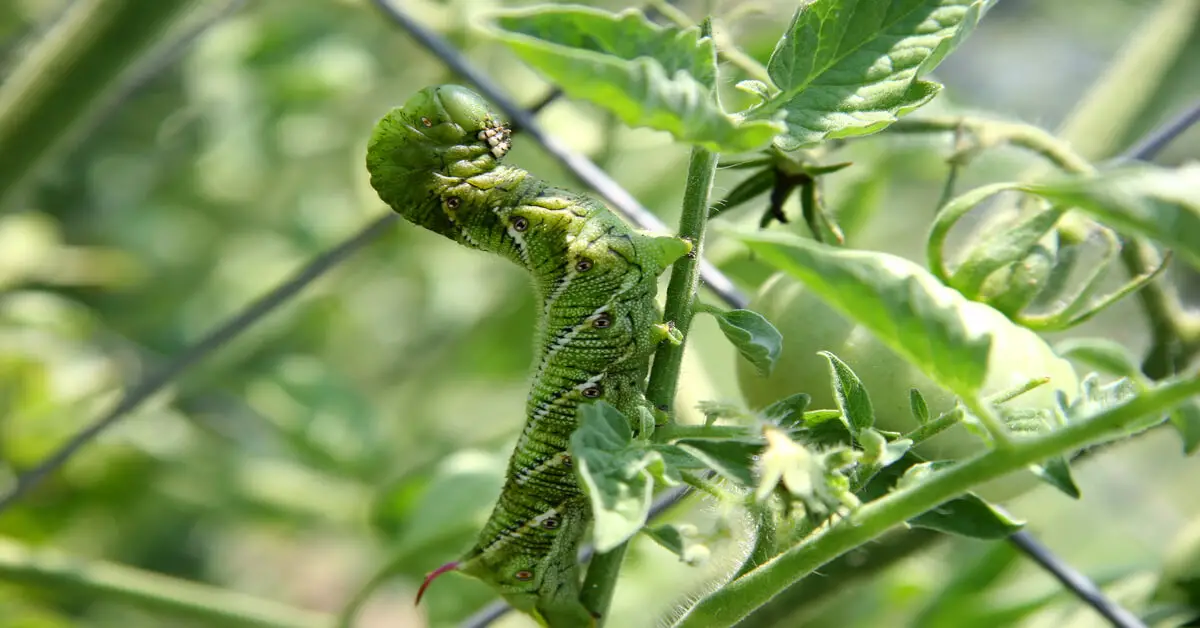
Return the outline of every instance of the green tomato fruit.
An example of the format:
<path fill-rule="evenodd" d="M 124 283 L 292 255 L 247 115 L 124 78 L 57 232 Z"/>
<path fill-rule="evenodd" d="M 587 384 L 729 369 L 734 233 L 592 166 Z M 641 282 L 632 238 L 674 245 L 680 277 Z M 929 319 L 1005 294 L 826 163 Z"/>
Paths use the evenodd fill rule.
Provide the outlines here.
<path fill-rule="evenodd" d="M 850 366 L 868 389 L 878 429 L 905 433 L 919 425 L 910 410 L 909 389 L 918 388 L 926 400 L 931 418 L 954 407 L 956 396 L 930 379 L 878 339 L 873 333 L 852 321 L 789 276 L 778 273 L 765 283 L 748 307 L 769 319 L 783 335 L 783 351 L 770 377 L 762 377 L 746 361 L 738 361 L 738 383 L 748 405 L 756 410 L 789 395 L 802 392 L 812 395 L 811 409 L 837 408 L 828 363 L 818 352 L 831 351 Z M 1079 380 L 1070 363 L 1060 357 L 1035 333 L 1015 325 L 993 308 L 971 303 L 972 329 L 992 331 L 995 338 L 989 359 L 988 374 L 983 390 L 984 396 L 1011 389 L 1032 378 L 1049 376 L 1051 381 L 1004 404 L 1015 409 L 1050 408 L 1055 402 L 1055 391 L 1061 390 L 1071 399 L 1077 395 Z M 973 454 L 984 448 L 984 443 L 959 424 L 918 445 L 914 451 L 927 459 L 957 459 Z M 1037 482 L 1032 473 L 1022 472 L 979 491 L 991 500 L 1006 499 L 1026 491 Z"/>

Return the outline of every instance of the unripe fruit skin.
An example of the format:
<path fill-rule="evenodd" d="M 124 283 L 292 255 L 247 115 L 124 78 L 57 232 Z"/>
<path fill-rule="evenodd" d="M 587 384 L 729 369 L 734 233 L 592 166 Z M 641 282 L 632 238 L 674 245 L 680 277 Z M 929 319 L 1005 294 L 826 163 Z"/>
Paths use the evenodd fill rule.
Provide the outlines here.
<path fill-rule="evenodd" d="M 909 389 L 915 387 L 923 394 L 932 419 L 954 407 L 956 395 L 938 385 L 880 341 L 873 333 L 843 315 L 798 281 L 780 273 L 766 281 L 748 308 L 765 316 L 783 334 L 783 351 L 770 377 L 761 377 L 752 366 L 740 360 L 737 368 L 739 385 L 748 406 L 758 410 L 779 399 L 801 391 L 812 396 L 812 409 L 836 408 L 828 361 L 817 353 L 827 349 L 847 363 L 868 389 L 878 429 L 905 433 L 919 426 L 910 410 Z M 1007 390 L 1033 377 L 1048 376 L 1051 381 L 1004 404 L 1011 408 L 1049 408 L 1055 403 L 1055 391 L 1061 389 L 1071 399 L 1078 393 L 1078 378 L 1070 363 L 1054 354 L 1050 347 L 1032 332 L 1023 328 L 1013 331 L 1003 314 L 983 306 L 971 308 L 971 315 L 980 317 L 971 327 L 1005 331 L 996 337 L 989 360 L 989 373 L 982 391 L 984 396 Z M 928 459 L 956 459 L 970 456 L 985 447 L 982 441 L 958 424 L 918 446 L 914 452 Z M 1003 500 L 1024 492 L 1037 483 L 1029 472 L 1023 472 L 980 490 L 990 499 Z"/>

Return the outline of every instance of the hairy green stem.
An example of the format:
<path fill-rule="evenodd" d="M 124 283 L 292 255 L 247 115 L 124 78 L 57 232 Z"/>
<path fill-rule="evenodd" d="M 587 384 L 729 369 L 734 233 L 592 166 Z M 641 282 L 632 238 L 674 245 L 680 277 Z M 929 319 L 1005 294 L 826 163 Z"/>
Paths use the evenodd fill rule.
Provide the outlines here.
<path fill-rule="evenodd" d="M 755 503 L 750 504 L 751 512 L 755 527 L 755 538 L 753 547 L 739 568 L 734 575 L 734 579 L 740 578 L 747 573 L 764 564 L 776 555 L 778 548 L 778 523 L 775 514 L 767 503 Z"/>
<path fill-rule="evenodd" d="M 12 540 L 0 538 L 0 579 L 8 582 L 75 591 L 110 601 L 117 600 L 139 607 L 179 618 L 185 618 L 224 628 L 324 628 L 333 624 L 333 619 L 326 615 L 298 609 L 275 602 L 110 563 L 82 559 L 55 552 L 31 549 Z"/>
<path fill-rule="evenodd" d="M 955 406 L 954 408 L 925 423 L 903 435 L 902 438 L 908 439 L 912 441 L 914 446 L 933 437 L 960 422 L 964 415 L 964 409 L 960 406 Z"/>
<path fill-rule="evenodd" d="M 871 577 L 905 559 L 949 538 L 941 533 L 921 528 L 894 529 L 873 543 L 842 555 L 821 568 L 821 577 L 804 579 L 794 583 L 767 603 L 755 609 L 743 620 L 737 624 L 738 628 L 792 628 L 805 625 L 805 612 L 813 612 L 813 606 L 818 602 L 824 603 L 835 597 L 853 593 L 851 586 L 855 581 Z"/>
<path fill-rule="evenodd" d="M 711 198 L 711 191 L 718 159 L 718 154 L 696 146 L 691 153 L 679 230 L 679 236 L 693 242 L 693 253 L 677 261 L 673 267 L 666 297 L 664 320 L 671 322 L 683 336 L 684 342 L 677 344 L 663 342 L 655 354 L 646 394 L 649 401 L 657 408 L 670 410 L 673 404 L 688 331 L 690 327 L 699 279 L 699 264 Z M 624 543 L 609 552 L 596 555 L 590 563 L 584 583 L 581 598 L 586 607 L 602 616 L 599 621 L 603 622 L 612 598 L 621 565 L 628 543 Z"/>
<path fill-rule="evenodd" d="M 127 69 L 145 53 L 176 20 L 197 4 L 199 0 L 160 0 L 156 2 L 140 2 L 132 0 L 79 0 L 69 4 L 60 17 L 28 51 L 0 86 L 0 145 L 6 148 L 0 152 L 0 208 L 4 208 L 56 151 L 75 139 L 73 135 L 95 114 L 101 101 L 115 88 Z"/>
<path fill-rule="evenodd" d="M 1009 447 L 994 449 L 934 474 L 925 481 L 896 491 L 864 505 L 846 518 L 702 599 L 673 625 L 677 628 L 712 628 L 732 625 L 793 583 L 850 550 L 870 542 L 906 521 L 980 485 L 1051 457 L 1075 450 L 1105 439 L 1116 431 L 1151 413 L 1162 413 L 1193 395 L 1200 394 L 1200 379 L 1193 375 L 1168 382 L 1125 403 L 1051 432 L 1017 441 Z"/>
<path fill-rule="evenodd" d="M 1043 129 L 1029 124 L 972 116 L 903 117 L 889 127 L 888 132 L 911 134 L 930 133 L 969 132 L 985 145 L 1008 144 L 1034 152 L 1061 170 L 1071 173 L 1092 173 L 1094 169 L 1091 164 L 1072 149 L 1071 145 Z"/>
<path fill-rule="evenodd" d="M 686 484 L 712 497 L 720 499 L 727 495 L 713 478 L 712 474 L 705 472 L 698 473 L 690 472 L 681 472 L 681 477 Z"/>
<path fill-rule="evenodd" d="M 699 261 L 703 252 L 703 240 L 717 159 L 717 154 L 698 147 L 693 150 L 689 168 L 679 235 L 691 241 L 694 247 L 691 254 L 675 263 L 668 286 L 663 320 L 670 321 L 686 340 L 693 316 L 693 306 L 699 281 Z M 650 402 L 660 409 L 670 409 L 674 400 L 685 343 L 675 344 L 664 341 L 655 354 L 646 395 Z"/>
<path fill-rule="evenodd" d="M 673 422 L 667 425 L 657 428 L 654 434 L 654 442 L 666 442 L 683 438 L 714 438 L 718 439 L 741 438 L 745 437 L 751 432 L 745 427 L 734 425 L 705 425 L 679 424 Z"/>

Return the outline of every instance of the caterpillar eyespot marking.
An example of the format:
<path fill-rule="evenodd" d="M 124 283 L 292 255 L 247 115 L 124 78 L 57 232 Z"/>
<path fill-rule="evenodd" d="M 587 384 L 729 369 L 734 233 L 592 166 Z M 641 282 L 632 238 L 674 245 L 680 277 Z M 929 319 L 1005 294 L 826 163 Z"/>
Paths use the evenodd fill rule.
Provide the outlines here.
<path fill-rule="evenodd" d="M 534 375 L 525 410 L 525 424 L 510 459 L 508 480 L 474 545 L 456 561 L 430 574 L 420 591 L 443 572 L 454 570 L 486 582 L 518 609 L 539 618 L 548 628 L 590 626 L 595 615 L 579 598 L 583 578 L 577 556 L 592 523 L 592 506 L 567 449 L 583 404 L 604 398 L 626 417 L 636 417 L 653 408 L 642 393 L 656 343 L 662 341 L 656 300 L 659 273 L 684 254 L 678 241 L 637 231 L 601 203 L 540 181 L 525 171 L 500 162 L 511 149 L 512 131 L 480 96 L 460 86 L 444 85 L 422 89 L 376 124 L 365 157 L 371 185 L 386 204 L 409 222 L 467 246 L 497 254 L 530 271 L 540 304 Z M 601 344 L 588 329 L 607 329 Z M 460 197 L 462 189 L 473 190 L 469 199 Z"/>

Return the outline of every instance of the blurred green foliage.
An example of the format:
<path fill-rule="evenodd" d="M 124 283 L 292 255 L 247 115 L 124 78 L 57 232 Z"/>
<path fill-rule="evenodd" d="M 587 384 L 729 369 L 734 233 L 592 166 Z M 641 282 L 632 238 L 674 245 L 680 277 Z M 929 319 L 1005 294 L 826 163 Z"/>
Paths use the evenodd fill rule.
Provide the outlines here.
<path fill-rule="evenodd" d="M 462 577 L 430 590 L 428 604 L 414 610 L 410 599 L 422 575 L 466 547 L 491 506 L 521 415 L 532 348 L 532 295 L 519 271 L 400 223 L 179 381 L 90 446 L 14 508 L 0 514 L 0 537 L 249 594 L 316 612 L 335 614 L 376 569 L 393 559 L 397 578 L 367 605 L 358 626 L 450 626 L 492 599 L 486 588 Z M 453 79 L 444 66 L 397 31 L 365 0 L 259 0 L 204 33 L 182 58 L 115 103 L 0 213 L 0 487 L 116 402 L 123 388 L 151 371 L 307 261 L 386 211 L 366 183 L 363 154 L 369 129 L 384 112 L 423 86 Z M 1053 128 L 1155 3 L 1137 0 L 1045 2 L 1002 1 L 969 42 L 938 71 L 948 88 L 930 110 L 981 106 Z M 1146 437 L 1084 465 L 1076 473 L 1087 500 L 1072 504 L 1045 488 L 1009 505 L 1016 514 L 1036 513 L 1036 532 L 1067 558 L 1091 574 L 1154 572 L 1171 536 L 1200 511 L 1186 476 L 1200 472 L 1196 458 L 1181 459 L 1173 434 Z M 986 611 L 1048 596 L 1063 613 L 1076 607 L 1030 564 L 1005 565 L 1000 585 L 982 600 L 954 598 L 954 606 L 936 608 L 978 562 L 1000 560 L 982 542 L 956 541 L 892 569 L 847 603 L 845 595 L 822 607 L 806 626 L 882 625 L 939 626 L 977 620 Z M 828 176 L 825 195 L 855 245 L 920 258 L 923 235 L 944 175 L 944 142 L 908 139 L 862 141 L 850 150 L 855 167 Z M 589 106 L 558 100 L 540 116 L 548 131 L 592 157 L 669 224 L 677 215 L 688 151 L 659 133 L 623 129 Z M 94 593 L 0 577 L 0 625 L 15 627 L 208 625 Z M 702 569 L 686 566 L 646 538 L 634 543 L 614 607 L 614 626 L 644 626 L 730 564 L 740 548 L 727 542 Z M 540 100 L 549 88 L 510 55 L 471 32 L 471 17 L 498 0 L 422 0 L 405 4 L 527 104 Z M 694 18 L 712 10 L 727 34 L 764 62 L 794 4 L 780 0 L 703 2 L 678 3 Z M 681 392 L 684 400 L 735 399 L 734 354 L 711 319 L 700 319 L 689 349 Z M 0 44 L 6 75 L 67 3 L 61 0 L 0 3 Z M 1122 145 L 1169 116 L 1200 90 L 1200 28 Z M 1078 329 L 1142 350 L 1148 341 L 1129 302 Z M 984 158 L 963 175 L 963 186 L 1017 175 L 1029 159 L 1004 150 Z M 746 287 L 756 286 L 767 273 L 732 245 L 716 241 L 710 257 Z M 519 137 L 512 161 L 546 179 L 573 186 L 561 168 Z M 1196 129 L 1174 143 L 1159 162 L 1176 163 L 1200 156 Z M 704 506 L 688 520 L 721 532 L 719 512 Z M 718 174 L 718 197 L 738 181 L 737 171 Z M 1101 625 L 1085 610 L 1072 615 L 1070 625 Z"/>

